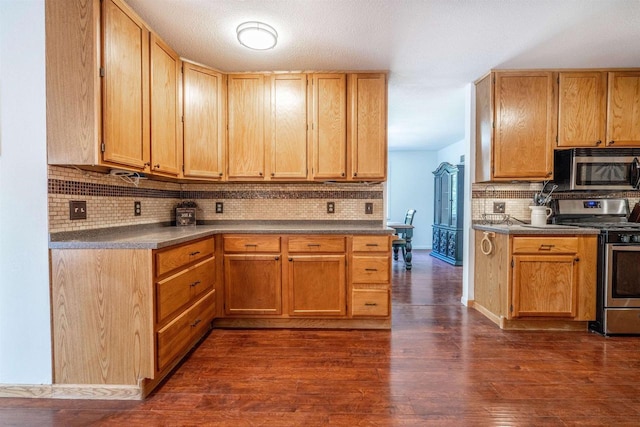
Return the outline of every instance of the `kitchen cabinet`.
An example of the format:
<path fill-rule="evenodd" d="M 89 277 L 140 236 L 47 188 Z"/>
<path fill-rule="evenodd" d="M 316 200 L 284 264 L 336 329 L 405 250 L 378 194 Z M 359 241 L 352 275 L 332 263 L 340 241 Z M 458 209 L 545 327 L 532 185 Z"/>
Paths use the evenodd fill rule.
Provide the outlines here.
<path fill-rule="evenodd" d="M 280 237 L 276 236 L 250 235 L 241 236 L 224 236 L 224 272 L 225 276 L 224 297 L 224 309 L 225 315 L 282 315 L 282 274 Z"/>
<path fill-rule="evenodd" d="M 183 177 L 188 178 L 198 178 L 214 180 L 220 180 L 224 178 L 226 122 L 225 108 L 226 100 L 226 76 L 219 72 L 184 60 L 183 64 L 184 110 L 183 124 L 184 142 L 184 166 Z"/>
<path fill-rule="evenodd" d="M 386 98 L 387 90 L 386 73 L 358 73 L 349 75 L 348 94 L 349 105 L 348 118 L 350 129 L 348 133 L 348 144 L 350 148 L 351 164 L 351 171 L 350 180 L 386 180 L 387 150 L 387 103 Z"/>
<path fill-rule="evenodd" d="M 390 317 L 391 313 L 390 287 L 391 269 L 391 237 L 386 236 L 353 236 L 352 246 L 351 279 L 351 317 Z"/>
<path fill-rule="evenodd" d="M 595 319 L 597 237 L 593 235 L 543 235 L 535 236 L 511 235 L 475 230 L 475 240 L 474 307 L 503 329 L 572 329 L 587 330 L 587 321 Z"/>
<path fill-rule="evenodd" d="M 514 237 L 512 250 L 513 254 L 513 288 L 511 314 L 512 318 L 531 316 L 545 316 L 575 318 L 577 311 L 577 296 L 578 264 L 580 260 L 578 254 L 578 237 L 555 238 L 551 237 L 542 238 L 520 237 Z"/>
<path fill-rule="evenodd" d="M 257 234 L 230 234 L 222 236 L 224 243 L 224 313 L 214 321 L 214 326 L 225 327 L 279 327 L 294 328 L 298 327 L 386 329 L 390 327 L 391 305 L 390 296 L 391 235 L 354 235 L 338 234 L 324 235 L 302 234 L 263 235 Z"/>
<path fill-rule="evenodd" d="M 538 181 L 552 179 L 553 171 L 553 148 L 555 144 L 557 125 L 557 90 L 556 73 L 548 71 L 524 71 L 493 71 L 476 83 L 476 182 L 491 181 L 510 181 L 515 180 Z"/>
<path fill-rule="evenodd" d="M 462 265 L 463 233 L 464 178 L 464 164 L 455 166 L 444 161 L 434 172 L 434 217 L 432 247 L 431 255 L 453 265 Z"/>
<path fill-rule="evenodd" d="M 210 328 L 216 309 L 215 302 L 216 288 L 215 245 L 213 237 L 210 237 L 158 250 L 144 249 L 50 249 L 51 275 L 51 302 L 53 345 L 53 382 L 75 387 L 83 394 L 95 393 L 118 398 L 144 397 L 158 384 Z"/>
<path fill-rule="evenodd" d="M 607 144 L 610 146 L 640 146 L 640 70 L 633 71 L 613 71 L 608 73 L 607 130 Z"/>
<path fill-rule="evenodd" d="M 640 71 L 623 70 L 611 71 L 593 71 L 559 72 L 559 81 L 558 147 L 636 147 L 640 145 Z"/>
<path fill-rule="evenodd" d="M 49 164 L 70 164 L 84 166 L 118 167 L 138 171 L 144 171 L 150 163 L 149 62 L 150 32 L 142 20 L 122 0 L 111 0 L 83 2 L 75 0 L 46 1 L 47 99 L 47 140 Z"/>
<path fill-rule="evenodd" d="M 229 180 L 265 180 L 267 137 L 269 130 L 265 121 L 266 112 L 269 108 L 270 96 L 269 86 L 265 84 L 265 74 L 230 74 L 228 78 L 228 124 L 227 159 L 227 175 Z"/>
<path fill-rule="evenodd" d="M 606 146 L 606 94 L 607 90 L 606 73 L 597 71 L 588 72 L 559 72 L 558 140 L 557 147 L 599 147 Z"/>
<path fill-rule="evenodd" d="M 269 126 L 271 131 L 268 147 L 270 162 L 269 175 L 270 179 L 306 180 L 308 168 L 308 140 L 307 136 L 308 98 L 307 74 L 285 73 L 283 74 L 274 74 L 270 76 L 271 102 Z"/>
<path fill-rule="evenodd" d="M 289 291 L 289 316 L 346 316 L 346 273 L 345 236 L 289 236 L 288 241 L 287 284 Z"/>
<path fill-rule="evenodd" d="M 347 106 L 346 73 L 317 73 L 312 76 L 313 105 L 312 122 L 312 178 L 316 180 L 346 180 L 347 160 Z"/>
<path fill-rule="evenodd" d="M 215 280 L 216 276 L 215 255 L 215 243 L 213 237 L 165 249 L 154 251 L 155 279 L 155 294 L 156 366 L 157 372 L 161 373 L 174 365 L 210 328 L 211 322 L 215 316 Z"/>
<path fill-rule="evenodd" d="M 182 134 L 179 119 L 181 112 L 181 106 L 180 89 L 182 85 L 181 76 L 181 62 L 178 54 L 155 34 L 151 33 L 150 38 L 150 80 L 151 148 L 151 169 L 154 174 L 159 174 L 174 177 L 180 176 L 182 161 Z"/>

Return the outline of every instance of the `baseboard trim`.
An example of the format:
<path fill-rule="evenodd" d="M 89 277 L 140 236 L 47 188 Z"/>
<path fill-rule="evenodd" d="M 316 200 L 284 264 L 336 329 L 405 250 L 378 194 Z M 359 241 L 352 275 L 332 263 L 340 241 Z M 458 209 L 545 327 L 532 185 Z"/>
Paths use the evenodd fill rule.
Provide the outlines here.
<path fill-rule="evenodd" d="M 27 398 L 77 399 L 116 400 L 143 400 L 143 395 L 142 388 L 138 386 L 116 385 L 53 384 L 52 385 L 6 384 L 0 384 L 0 397 Z"/>

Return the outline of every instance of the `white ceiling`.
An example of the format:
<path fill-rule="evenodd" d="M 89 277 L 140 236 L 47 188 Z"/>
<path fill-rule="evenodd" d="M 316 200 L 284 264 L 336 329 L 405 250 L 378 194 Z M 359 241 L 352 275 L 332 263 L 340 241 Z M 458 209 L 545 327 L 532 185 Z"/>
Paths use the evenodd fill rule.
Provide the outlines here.
<path fill-rule="evenodd" d="M 389 70 L 389 150 L 438 149 L 464 139 L 465 86 L 494 68 L 640 67 L 640 0 L 126 0 L 154 30 L 183 57 L 225 71 L 318 70 Z M 250 51 L 237 42 L 235 30 L 240 23 L 249 20 L 263 21 L 275 27 L 279 35 L 278 45 L 270 51 Z"/>

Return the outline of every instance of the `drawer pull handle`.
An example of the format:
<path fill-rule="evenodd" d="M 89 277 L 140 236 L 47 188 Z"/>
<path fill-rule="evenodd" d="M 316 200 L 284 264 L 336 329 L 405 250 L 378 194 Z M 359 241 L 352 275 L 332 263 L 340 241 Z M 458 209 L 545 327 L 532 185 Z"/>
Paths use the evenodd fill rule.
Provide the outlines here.
<path fill-rule="evenodd" d="M 194 256 L 200 253 L 200 251 L 194 251 L 196 252 L 192 252 L 188 255 L 193 256 Z"/>
<path fill-rule="evenodd" d="M 371 247 L 376 247 L 379 245 L 376 243 L 367 243 L 366 246 Z"/>
<path fill-rule="evenodd" d="M 379 271 L 375 268 L 365 268 L 365 271 Z"/>
<path fill-rule="evenodd" d="M 202 282 L 198 280 L 198 281 L 193 282 L 190 286 L 190 287 L 194 287 L 201 283 Z"/>
<path fill-rule="evenodd" d="M 552 250 L 552 248 L 556 245 L 550 244 L 542 244 L 544 245 L 540 245 L 539 250 L 548 251 Z"/>
<path fill-rule="evenodd" d="M 245 244 L 245 247 L 256 247 L 259 245 L 255 244 Z"/>
<path fill-rule="evenodd" d="M 319 247 L 322 245 L 318 244 L 312 244 L 310 243 L 306 246 L 311 247 Z"/>
<path fill-rule="evenodd" d="M 378 304 L 374 302 L 365 302 L 365 304 L 363 305 L 368 306 L 377 306 Z"/>
<path fill-rule="evenodd" d="M 201 321 L 201 319 L 197 319 L 189 326 L 194 327 L 196 327 Z"/>

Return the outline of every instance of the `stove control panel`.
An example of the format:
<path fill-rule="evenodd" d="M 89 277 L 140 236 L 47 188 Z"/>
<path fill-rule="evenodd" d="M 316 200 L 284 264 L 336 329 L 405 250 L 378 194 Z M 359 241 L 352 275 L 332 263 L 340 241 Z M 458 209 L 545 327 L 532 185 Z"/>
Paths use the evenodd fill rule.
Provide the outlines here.
<path fill-rule="evenodd" d="M 623 243 L 640 243 L 640 234 L 617 234 L 617 239 L 614 239 L 617 241 Z"/>

